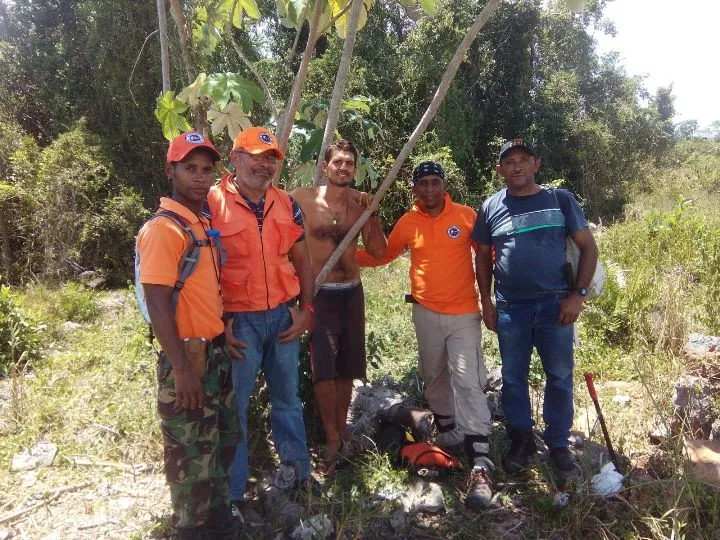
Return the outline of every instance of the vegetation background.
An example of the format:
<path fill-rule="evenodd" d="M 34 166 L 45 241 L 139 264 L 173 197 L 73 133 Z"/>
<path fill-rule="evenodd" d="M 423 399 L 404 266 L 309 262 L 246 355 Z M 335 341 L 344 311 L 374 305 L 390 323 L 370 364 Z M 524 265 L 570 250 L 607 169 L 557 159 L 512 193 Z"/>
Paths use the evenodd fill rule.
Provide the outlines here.
<path fill-rule="evenodd" d="M 95 473 L 77 467 L 71 456 L 90 456 L 96 461 L 159 466 L 161 451 L 153 404 L 154 358 L 127 288 L 131 277 L 134 234 L 169 187 L 161 172 L 167 143 L 152 111 L 161 92 L 155 6 L 149 1 L 0 0 L 0 265 L 0 397 L 0 462 L 5 469 L 15 453 L 43 439 L 57 443 L 64 461 L 38 475 L 44 490 L 61 486 L 69 478 L 97 480 Z M 544 161 L 539 180 L 571 188 L 595 223 L 602 256 L 611 277 L 604 295 L 589 305 L 579 326 L 583 345 L 577 351 L 578 372 L 595 371 L 606 384 L 601 391 L 614 440 L 636 470 L 648 471 L 652 453 L 645 436 L 651 418 L 668 419 L 673 379 L 689 368 L 682 352 L 689 332 L 720 333 L 720 131 L 698 135 L 696 122 L 674 125 L 672 88 L 646 89 L 641 78 L 628 76 L 615 55 L 597 56 L 592 35 L 613 30 L 603 18 L 604 0 L 588 0 L 582 13 L 571 13 L 563 3 L 516 0 L 503 2 L 470 50 L 443 105 L 400 177 L 406 180 L 413 163 L 432 156 L 446 164 L 452 197 L 475 208 L 501 185 L 493 169 L 502 139 L 520 134 L 535 141 Z M 479 7 L 470 0 L 441 1 L 437 11 L 416 21 L 396 2 L 376 0 L 356 45 L 345 95 L 362 97 L 368 105 L 362 116 L 343 115 L 338 132 L 357 142 L 363 155 L 382 177 L 419 120 L 456 45 Z M 552 508 L 554 487 L 540 476 L 530 487 L 505 489 L 499 509 L 484 519 L 450 517 L 420 524 L 424 533 L 462 538 L 484 534 L 502 536 L 509 519 L 522 536 L 716 538 L 720 525 L 718 493 L 684 474 L 680 441 L 673 440 L 664 448 L 671 461 L 664 474 L 629 482 L 620 500 L 602 501 L 582 492 L 565 511 Z M 416 346 L 408 309 L 400 300 L 407 288 L 407 260 L 366 272 L 370 380 L 389 375 L 414 391 Z M 299 59 L 287 56 L 295 39 L 307 41 L 307 29 L 297 32 L 282 25 L 272 0 L 258 0 L 261 17 L 233 31 L 235 39 L 278 96 L 288 94 Z M 332 503 L 316 502 L 351 537 L 378 516 L 363 511 L 362 498 L 386 485 L 403 485 L 404 479 L 380 456 L 372 456 L 339 477 Z M 330 33 L 316 43 L 302 100 L 326 108 L 344 42 Z M 207 72 L 238 72 L 251 78 L 228 42 L 220 41 L 211 53 L 199 54 L 199 68 Z M 412 201 L 409 189 L 401 180 L 391 188 L 380 209 L 385 224 L 391 226 Z M 298 129 L 290 140 L 285 185 L 300 181 L 309 135 Z M 30 497 L 15 473 L 2 472 L 0 507 Z M 186 84 L 177 35 L 170 31 L 172 87 L 179 90 Z M 98 271 L 116 291 L 97 293 L 76 284 L 79 272 Z M 634 394 L 633 408 L 625 410 L 610 403 L 615 387 L 609 381 L 622 381 Z M 125 525 L 139 536 L 156 534 L 159 526 L 147 515 Z M 488 364 L 500 362 L 492 335 L 485 336 Z M 249 118 L 256 124 L 268 121 L 268 109 L 258 105 Z M 263 396 L 255 402 L 257 428 L 265 427 Z M 579 377 L 577 390 L 579 415 L 588 409 Z M 209 2 L 184 2 L 188 17 Z M 449 500 L 457 501 L 457 481 L 445 487 Z M 541 389 L 542 370 L 535 364 L 532 382 Z M 575 418 L 578 429 L 589 428 L 588 414 Z M 371 191 L 377 183 L 370 175 L 358 187 Z M 232 142 L 223 134 L 215 142 L 226 152 Z M 110 467 L 101 476 L 111 480 L 121 473 Z M 513 506 L 519 492 L 524 506 Z"/>

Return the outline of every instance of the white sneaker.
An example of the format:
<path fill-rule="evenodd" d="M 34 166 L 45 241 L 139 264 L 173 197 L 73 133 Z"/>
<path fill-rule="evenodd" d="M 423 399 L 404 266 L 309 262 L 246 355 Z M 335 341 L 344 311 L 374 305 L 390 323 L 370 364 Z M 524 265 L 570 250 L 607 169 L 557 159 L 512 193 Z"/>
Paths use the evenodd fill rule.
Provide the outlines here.
<path fill-rule="evenodd" d="M 450 448 L 461 444 L 464 440 L 464 433 L 456 425 L 452 430 L 438 433 L 438 434 L 435 440 L 436 445 L 442 448 Z"/>

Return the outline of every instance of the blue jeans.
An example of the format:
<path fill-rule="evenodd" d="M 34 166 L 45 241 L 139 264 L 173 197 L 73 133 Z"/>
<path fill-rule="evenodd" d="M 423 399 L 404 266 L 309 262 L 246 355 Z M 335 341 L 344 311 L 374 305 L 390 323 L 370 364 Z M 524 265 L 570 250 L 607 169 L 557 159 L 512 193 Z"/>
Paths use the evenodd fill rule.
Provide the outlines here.
<path fill-rule="evenodd" d="M 232 376 L 236 397 L 238 420 L 243 436 L 237 445 L 230 475 L 230 492 L 232 501 L 243 500 L 249 475 L 248 454 L 248 412 L 250 397 L 255 386 L 258 373 L 261 367 L 269 388 L 271 405 L 271 428 L 274 445 L 281 462 L 295 467 L 301 479 L 309 477 L 310 461 L 307 445 L 302 404 L 298 394 L 299 375 L 298 370 L 300 344 L 298 340 L 283 344 L 277 343 L 277 336 L 291 325 L 291 318 L 287 305 L 282 304 L 272 310 L 234 313 L 233 332 L 235 337 L 247 343 L 243 360 L 233 359 Z"/>
<path fill-rule="evenodd" d="M 534 300 L 510 302 L 497 297 L 497 331 L 502 362 L 502 404 L 509 428 L 513 430 L 531 430 L 534 423 L 531 417 L 528 376 L 533 345 L 539 354 L 546 377 L 543 410 L 543 417 L 545 424 L 544 439 L 550 449 L 568 446 L 569 433 L 573 419 L 573 325 L 561 325 L 558 321 L 561 300 L 566 297 L 565 293 L 547 295 Z"/>

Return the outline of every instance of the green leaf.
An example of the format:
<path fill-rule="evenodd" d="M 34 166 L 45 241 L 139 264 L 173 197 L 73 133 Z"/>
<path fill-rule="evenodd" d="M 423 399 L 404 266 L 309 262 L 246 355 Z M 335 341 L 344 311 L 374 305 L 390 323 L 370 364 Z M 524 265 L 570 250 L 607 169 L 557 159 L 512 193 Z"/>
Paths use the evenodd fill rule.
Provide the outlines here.
<path fill-rule="evenodd" d="M 364 112 L 369 114 L 370 110 L 369 99 L 363 96 L 356 96 L 356 97 L 346 100 L 342 102 L 342 106 L 343 110 L 352 110 Z"/>
<path fill-rule="evenodd" d="M 240 0 L 243 9 L 244 9 L 248 16 L 254 19 L 259 19 L 261 15 L 255 0 Z"/>
<path fill-rule="evenodd" d="M 261 89 L 254 83 L 234 73 L 218 73 L 207 76 L 206 91 L 216 106 L 217 110 L 224 110 L 230 101 L 234 100 L 238 102 L 244 111 L 251 111 L 253 106 L 253 102 L 264 103 L 265 97 Z"/>
<path fill-rule="evenodd" d="M 158 97 L 156 103 L 156 108 L 154 112 L 156 118 L 162 126 L 163 134 L 167 140 L 171 140 L 182 132 L 190 130 L 191 126 L 182 114 L 188 109 L 187 104 L 176 98 L 174 91 L 169 91 Z"/>
<path fill-rule="evenodd" d="M 309 185 L 311 184 L 315 169 L 315 162 L 309 162 L 303 164 L 294 171 L 293 176 L 293 182 L 300 186 Z"/>
<path fill-rule="evenodd" d="M 306 162 L 312 160 L 314 154 L 320 150 L 322 143 L 324 132 L 324 128 L 318 128 L 310 133 L 310 135 L 302 147 L 300 156 L 301 162 Z"/>
<path fill-rule="evenodd" d="M 439 5 L 438 0 L 419 0 L 420 5 L 425 12 L 432 15 L 436 13 L 438 9 Z"/>

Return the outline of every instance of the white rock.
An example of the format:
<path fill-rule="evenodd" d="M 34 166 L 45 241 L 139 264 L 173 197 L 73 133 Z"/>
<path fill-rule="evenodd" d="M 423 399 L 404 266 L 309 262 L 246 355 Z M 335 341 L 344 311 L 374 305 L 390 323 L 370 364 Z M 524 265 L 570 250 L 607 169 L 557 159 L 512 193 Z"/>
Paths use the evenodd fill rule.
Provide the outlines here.
<path fill-rule="evenodd" d="M 615 403 L 622 405 L 628 405 L 631 401 L 631 397 L 627 395 L 615 395 L 612 400 Z"/>
<path fill-rule="evenodd" d="M 10 537 L 10 530 L 4 528 L 0 528 L 0 540 L 5 540 Z"/>
<path fill-rule="evenodd" d="M 68 332 L 68 333 L 78 329 L 82 327 L 82 324 L 72 321 L 67 321 L 62 324 L 62 328 L 63 332 Z"/>
<path fill-rule="evenodd" d="M 556 509 L 560 509 L 564 508 L 568 505 L 569 501 L 569 494 L 565 492 L 559 492 L 554 495 L 553 505 Z"/>
<path fill-rule="evenodd" d="M 622 487 L 623 475 L 617 472 L 613 463 L 608 463 L 603 466 L 599 474 L 594 475 L 591 480 L 592 488 L 593 492 L 605 498 L 611 497 L 619 492 Z"/>
<path fill-rule="evenodd" d="M 57 445 L 50 443 L 38 443 L 30 449 L 15 455 L 12 459 L 11 470 L 16 471 L 22 471 L 34 469 L 40 465 L 51 466 L 57 453 Z"/>
<path fill-rule="evenodd" d="M 324 514 L 319 514 L 303 521 L 295 528 L 291 534 L 291 537 L 296 540 L 317 540 L 332 537 L 334 528 L 330 519 Z"/>
<path fill-rule="evenodd" d="M 27 488 L 31 487 L 35 485 L 37 481 L 37 471 L 27 471 L 20 476 L 21 484 L 22 488 Z"/>

